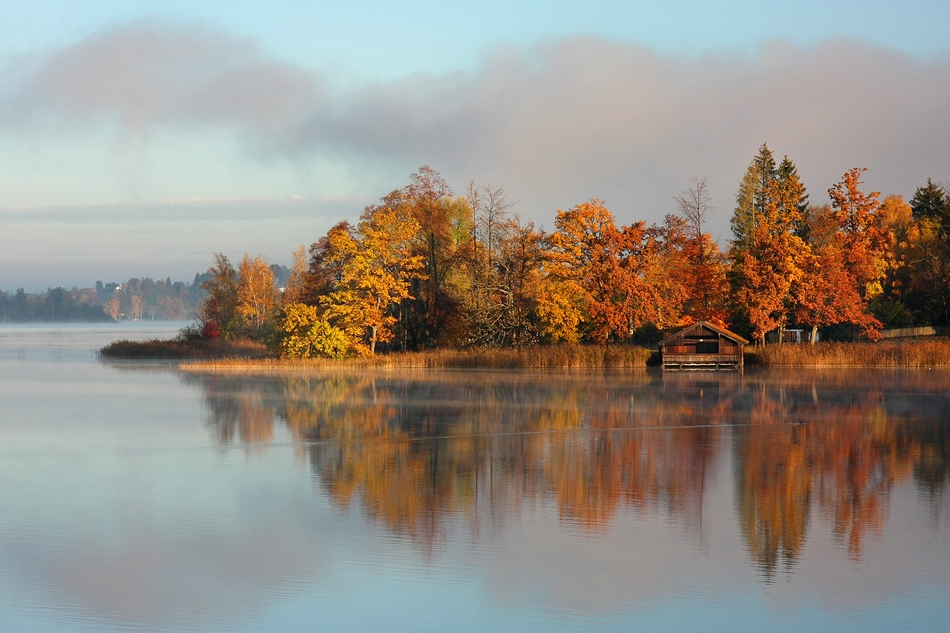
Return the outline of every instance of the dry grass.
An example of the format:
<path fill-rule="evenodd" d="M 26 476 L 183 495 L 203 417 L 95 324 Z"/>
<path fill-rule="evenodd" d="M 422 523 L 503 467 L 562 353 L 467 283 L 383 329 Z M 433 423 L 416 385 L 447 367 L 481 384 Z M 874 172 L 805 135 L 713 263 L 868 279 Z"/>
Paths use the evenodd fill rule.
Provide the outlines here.
<path fill-rule="evenodd" d="M 243 373 L 280 372 L 306 370 L 347 369 L 629 369 L 646 367 L 656 353 L 641 347 L 622 345 L 595 346 L 581 345 L 542 346 L 520 349 L 443 350 L 389 354 L 339 361 L 326 359 L 282 360 L 267 358 L 269 352 L 263 345 L 247 341 L 225 341 L 154 340 L 141 342 L 117 341 L 99 351 L 104 358 L 135 359 L 195 359 L 180 366 L 185 371 Z M 750 366 L 777 367 L 923 368 L 930 367 L 950 367 L 950 338 L 936 338 L 925 340 L 867 343 L 819 343 L 815 345 L 771 345 L 758 349 L 746 349 L 746 364 Z"/>
<path fill-rule="evenodd" d="M 438 350 L 408 353 L 399 353 L 339 361 L 324 359 L 290 360 L 265 359 L 261 360 L 226 360 L 182 364 L 181 369 L 188 371 L 205 371 L 239 373 L 248 373 L 341 368 L 392 369 L 613 369 L 644 368 L 653 352 L 640 347 L 620 345 L 606 346 L 559 345 L 518 349 L 454 350 Z"/>
<path fill-rule="evenodd" d="M 148 360 L 184 359 L 262 358 L 269 353 L 266 347 L 262 344 L 247 340 L 228 341 L 221 339 L 176 339 L 166 340 L 153 339 L 144 341 L 121 340 L 113 342 L 99 350 L 99 355 L 104 358 L 113 359 Z"/>
<path fill-rule="evenodd" d="M 894 342 L 860 343 L 818 343 L 814 345 L 770 345 L 763 348 L 747 351 L 746 362 L 750 365 L 773 367 L 843 367 L 908 368 L 950 367 L 950 339 L 936 337 L 935 339 Z"/>

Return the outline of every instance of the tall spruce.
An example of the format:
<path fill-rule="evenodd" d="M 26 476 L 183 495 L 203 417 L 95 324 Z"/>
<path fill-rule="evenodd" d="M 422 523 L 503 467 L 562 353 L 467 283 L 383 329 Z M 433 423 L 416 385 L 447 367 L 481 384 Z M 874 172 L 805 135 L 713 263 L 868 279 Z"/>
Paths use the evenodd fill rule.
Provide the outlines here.
<path fill-rule="evenodd" d="M 942 187 L 928 178 L 926 185 L 917 189 L 910 203 L 914 218 L 931 218 L 945 221 L 950 215 L 950 197 Z"/>
<path fill-rule="evenodd" d="M 785 326 L 794 307 L 794 287 L 802 278 L 802 271 L 808 258 L 808 247 L 802 236 L 805 232 L 805 210 L 807 206 L 807 194 L 793 163 L 786 155 L 778 167 L 767 145 L 763 144 L 749 166 L 740 185 L 732 225 L 734 236 L 730 256 L 733 262 L 731 281 L 736 313 L 735 320 L 749 322 L 754 338 L 763 343 L 766 332 Z"/>
<path fill-rule="evenodd" d="M 737 206 L 730 224 L 735 238 L 733 245 L 738 252 L 742 252 L 755 245 L 755 232 L 762 219 L 770 200 L 770 194 L 778 174 L 773 155 L 765 143 L 763 144 L 747 169 L 736 196 Z"/>
<path fill-rule="evenodd" d="M 806 218 L 809 197 L 803 184 L 800 179 L 795 164 L 786 155 L 778 166 L 776 183 L 777 187 L 776 200 L 780 215 L 780 221 L 797 236 L 803 239 L 807 239 L 807 225 Z"/>

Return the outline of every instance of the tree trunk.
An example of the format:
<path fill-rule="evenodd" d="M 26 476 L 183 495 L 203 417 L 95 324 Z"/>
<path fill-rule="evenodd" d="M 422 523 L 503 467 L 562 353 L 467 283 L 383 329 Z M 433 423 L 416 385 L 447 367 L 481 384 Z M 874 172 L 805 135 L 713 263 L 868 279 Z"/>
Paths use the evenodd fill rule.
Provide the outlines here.
<path fill-rule="evenodd" d="M 817 337 L 818 330 L 817 325 L 813 325 L 812 330 L 810 342 L 811 345 L 814 345 Z"/>

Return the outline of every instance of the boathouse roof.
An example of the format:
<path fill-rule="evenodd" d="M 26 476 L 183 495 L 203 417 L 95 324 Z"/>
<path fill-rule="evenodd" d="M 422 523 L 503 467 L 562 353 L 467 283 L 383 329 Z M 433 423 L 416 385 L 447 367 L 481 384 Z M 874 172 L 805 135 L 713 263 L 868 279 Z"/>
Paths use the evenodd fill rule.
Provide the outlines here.
<path fill-rule="evenodd" d="M 706 321 L 702 321 L 691 324 L 662 340 L 659 344 L 664 345 L 672 340 L 699 330 L 705 328 L 714 332 L 725 338 L 729 339 L 739 344 L 745 345 L 749 344 L 749 341 L 738 335 L 724 328 L 715 325 Z"/>

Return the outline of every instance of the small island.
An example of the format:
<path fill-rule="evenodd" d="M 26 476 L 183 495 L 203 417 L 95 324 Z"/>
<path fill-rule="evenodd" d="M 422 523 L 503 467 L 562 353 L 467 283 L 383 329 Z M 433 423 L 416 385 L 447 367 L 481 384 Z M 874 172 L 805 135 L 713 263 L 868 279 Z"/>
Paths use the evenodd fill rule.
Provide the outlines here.
<path fill-rule="evenodd" d="M 711 201 L 703 178 L 676 197 L 678 212 L 651 226 L 642 221 L 620 226 L 604 202 L 595 198 L 557 213 L 550 234 L 517 217 L 503 188 L 473 185 L 457 197 L 438 172 L 425 165 L 406 184 L 365 209 L 355 225 L 342 220 L 307 249 L 299 247 L 283 285 L 277 284 L 272 267 L 264 258 L 245 255 L 237 268 L 220 252 L 204 278 L 197 324 L 170 341 L 117 342 L 101 350 L 103 358 L 156 358 L 212 361 L 215 368 L 360 366 L 407 367 L 631 368 L 659 364 L 657 342 L 691 324 L 705 322 L 749 340 L 743 363 L 764 366 L 950 367 L 950 342 L 940 336 L 907 340 L 906 333 L 944 334 L 950 317 L 950 196 L 930 180 L 910 200 L 861 191 L 862 168 L 849 169 L 828 191 L 828 204 L 812 204 L 794 163 L 786 156 L 778 163 L 767 145 L 762 145 L 741 181 L 731 223 L 733 238 L 725 252 L 705 229 Z"/>

